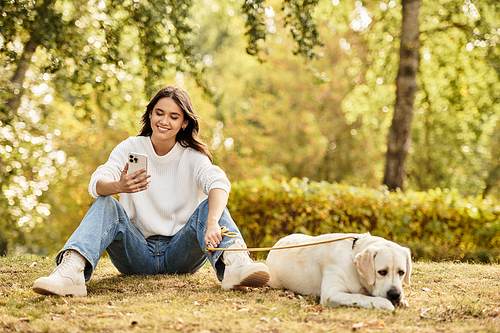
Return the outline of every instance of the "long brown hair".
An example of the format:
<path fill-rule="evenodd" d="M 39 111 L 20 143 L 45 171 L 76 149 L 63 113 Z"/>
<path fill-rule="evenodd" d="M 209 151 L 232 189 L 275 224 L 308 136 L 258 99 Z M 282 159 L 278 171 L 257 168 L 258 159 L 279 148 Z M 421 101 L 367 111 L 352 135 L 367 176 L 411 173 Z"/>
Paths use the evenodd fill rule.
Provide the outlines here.
<path fill-rule="evenodd" d="M 158 101 L 162 98 L 172 98 L 182 110 L 184 114 L 184 120 L 188 120 L 188 124 L 185 129 L 181 129 L 176 136 L 176 142 L 179 142 L 181 146 L 195 149 L 208 157 L 212 162 L 212 156 L 208 148 L 207 144 L 202 141 L 199 137 L 199 124 L 198 120 L 201 119 L 196 114 L 188 93 L 184 90 L 177 87 L 169 86 L 160 90 L 148 104 L 145 112 L 141 118 L 142 129 L 141 130 L 139 136 L 151 136 L 153 132 L 150 119 L 150 115 Z"/>

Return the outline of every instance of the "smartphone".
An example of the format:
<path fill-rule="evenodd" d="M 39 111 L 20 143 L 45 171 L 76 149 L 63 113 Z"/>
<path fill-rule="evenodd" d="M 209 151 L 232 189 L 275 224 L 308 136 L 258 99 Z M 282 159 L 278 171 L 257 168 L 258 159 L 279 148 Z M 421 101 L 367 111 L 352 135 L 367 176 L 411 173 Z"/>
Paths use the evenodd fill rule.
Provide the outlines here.
<path fill-rule="evenodd" d="M 147 169 L 147 162 L 148 158 L 147 155 L 139 153 L 130 152 L 128 155 L 128 161 L 129 165 L 127 174 L 129 175 L 139 170 L 143 169 Z M 147 170 L 145 173 L 142 173 L 138 176 L 141 176 L 147 173 Z"/>

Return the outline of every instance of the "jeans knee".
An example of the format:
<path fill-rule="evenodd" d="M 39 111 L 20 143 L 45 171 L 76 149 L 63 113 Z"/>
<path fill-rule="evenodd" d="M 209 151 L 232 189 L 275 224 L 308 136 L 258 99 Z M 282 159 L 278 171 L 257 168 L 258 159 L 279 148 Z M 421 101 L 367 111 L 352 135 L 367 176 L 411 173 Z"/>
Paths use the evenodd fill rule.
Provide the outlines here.
<path fill-rule="evenodd" d="M 94 201 L 93 206 L 95 205 L 97 207 L 101 207 L 105 209 L 112 209 L 116 207 L 121 207 L 121 205 L 117 199 L 116 199 L 112 196 L 100 196 Z"/>
<path fill-rule="evenodd" d="M 113 204 L 118 203 L 118 199 L 117 201 L 113 196 L 100 196 L 94 201 L 104 204 Z"/>
<path fill-rule="evenodd" d="M 198 207 L 198 210 L 202 211 L 207 210 L 208 210 L 209 205 L 209 201 L 210 200 L 206 199 L 200 203 Z"/>

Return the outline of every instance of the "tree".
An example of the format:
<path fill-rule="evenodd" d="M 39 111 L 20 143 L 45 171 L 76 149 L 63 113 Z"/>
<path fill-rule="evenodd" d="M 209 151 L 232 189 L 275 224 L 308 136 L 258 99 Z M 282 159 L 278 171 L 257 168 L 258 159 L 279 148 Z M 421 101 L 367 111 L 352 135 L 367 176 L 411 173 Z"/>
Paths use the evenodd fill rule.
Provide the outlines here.
<path fill-rule="evenodd" d="M 419 68 L 420 52 L 419 29 L 419 11 L 421 0 L 402 0 L 402 25 L 401 34 L 399 68 L 396 80 L 396 99 L 392 124 L 389 131 L 387 149 L 386 162 L 383 182 L 390 190 L 403 189 L 403 184 L 406 177 L 406 161 L 409 149 L 411 145 L 411 126 L 413 114 L 415 94 L 417 90 L 416 78 Z"/>
<path fill-rule="evenodd" d="M 403 11 L 399 67 L 399 71 L 396 81 L 397 93 L 393 119 L 388 138 L 386 165 L 383 182 L 390 189 L 403 188 L 403 182 L 406 176 L 406 160 L 411 141 L 411 127 L 414 97 L 417 90 L 416 77 L 418 71 L 419 55 L 419 21 L 418 17 L 420 4 L 420 0 L 403 0 Z M 319 36 L 316 22 L 312 17 L 313 12 L 318 4 L 318 0 L 286 0 L 282 2 L 286 18 L 285 25 L 290 27 L 291 34 L 297 43 L 296 53 L 305 55 L 309 58 L 313 58 L 317 54 L 314 50 L 316 46 L 323 45 L 323 41 Z M 259 46 L 259 41 L 266 39 L 266 32 L 261 23 L 264 12 L 263 0 L 251 0 L 245 2 L 243 6 L 244 11 L 249 17 L 247 21 L 249 41 L 248 53 L 254 55 L 264 50 Z"/>
<path fill-rule="evenodd" d="M 72 116 L 82 121 L 92 122 L 99 115 L 104 115 L 104 122 L 115 122 L 117 118 L 129 118 L 125 112 L 132 109 L 140 110 L 143 104 L 158 88 L 157 82 L 161 81 L 168 75 L 178 71 L 192 75 L 209 98 L 215 98 L 215 91 L 205 76 L 206 67 L 199 60 L 190 42 L 193 34 L 193 24 L 189 20 L 190 0 L 174 0 L 163 2 L 112 1 L 67 1 L 63 0 L 23 1 L 1 1 L 0 14 L 2 18 L 0 25 L 0 98 L 3 102 L 0 106 L 0 173 L 0 186 L 2 190 L 0 197 L 0 239 L 21 239 L 50 213 L 50 206 L 38 201 L 59 168 L 64 164 L 67 157 L 64 151 L 53 146 L 58 135 L 57 125 L 46 121 L 53 111 L 54 101 L 65 102 L 75 112 Z M 0 246 L 1 253 L 5 246 Z"/>
<path fill-rule="evenodd" d="M 497 121 L 500 113 L 498 105 L 499 92 L 499 72 L 494 66 L 499 61 L 495 59 L 500 39 L 497 32 L 498 24 L 495 18 L 498 14 L 498 5 L 487 1 L 476 2 L 466 1 L 465 3 L 451 2 L 428 4 L 424 2 L 421 8 L 420 22 L 421 60 L 418 78 L 419 90 L 416 95 L 415 110 L 412 132 L 413 147 L 408 162 L 408 187 L 417 190 L 425 190 L 438 187 L 445 188 L 456 188 L 464 195 L 481 195 L 486 187 L 498 196 L 498 182 L 494 178 L 495 167 L 498 163 L 498 141 L 495 137 L 498 131 Z"/>
<path fill-rule="evenodd" d="M 362 1 L 225 1 L 219 0 L 154 2 L 56 1 L 41 2 L 25 1 L 1 2 L 0 43 L 0 92 L 2 99 L 0 134 L 0 183 L 0 239 L 10 240 L 10 249 L 45 254 L 58 248 L 76 226 L 92 201 L 86 189 L 91 172 L 106 159 L 108 151 L 129 134 L 136 135 L 144 105 L 156 88 L 168 82 L 185 86 L 204 120 L 202 132 L 213 151 L 217 163 L 226 170 L 232 181 L 265 176 L 278 178 L 301 177 L 377 187 L 384 175 L 387 138 L 396 102 L 395 84 L 398 72 L 402 15 L 400 2 Z M 498 133 L 499 107 L 498 48 L 500 32 L 496 20 L 498 9 L 495 0 L 476 2 L 478 15 L 473 2 L 467 0 L 463 3 L 423 0 L 420 9 L 420 60 L 411 131 L 412 142 L 407 158 L 408 189 L 456 188 L 463 194 L 498 193 Z M 22 70 L 28 51 L 33 29 L 41 36 L 27 69 Z M 52 25 L 40 18 L 43 4 Z M 181 37 L 189 52 L 185 54 L 175 39 Z M 223 98 L 202 98 L 203 94 L 224 94 Z M 177 33 L 178 20 L 184 25 L 184 34 Z M 15 113 L 8 104 L 15 102 L 19 105 Z"/>
<path fill-rule="evenodd" d="M 413 113 L 415 108 L 415 95 L 419 89 L 417 82 L 421 75 L 419 66 L 420 58 L 420 30 L 419 25 L 423 20 L 419 15 L 421 0 L 402 0 L 402 12 L 400 38 L 400 56 L 397 60 L 399 65 L 398 75 L 395 80 L 396 94 L 392 124 L 389 130 L 383 183 L 393 190 L 404 187 L 408 172 L 407 165 L 408 154 L 418 149 L 411 146 Z M 496 40 L 498 39 L 498 25 L 493 17 L 498 14 L 498 4 L 494 1 L 480 1 L 466 0 L 464 4 L 455 2 L 447 3 L 432 1 L 424 1 L 425 8 L 436 14 L 436 8 L 440 8 L 438 17 L 433 17 L 429 23 L 439 25 L 437 30 L 446 31 L 458 28 L 462 30 L 465 38 L 471 40 L 466 48 L 477 46 L 486 48 L 489 62 L 484 71 L 488 76 L 498 63 L 498 49 Z M 286 18 L 285 23 L 296 43 L 295 53 L 305 55 L 307 59 L 313 59 L 318 52 L 314 50 L 324 42 L 319 36 L 315 19 L 319 17 L 313 11 L 322 5 L 317 1 L 288 0 L 281 2 L 283 11 Z M 266 52 L 263 41 L 269 33 L 265 28 L 265 5 L 263 0 L 255 1 L 246 1 L 243 7 L 249 18 L 247 22 L 249 39 L 249 54 L 257 54 L 263 59 Z M 492 183 L 498 183 L 498 161 L 491 159 L 492 146 L 485 150 L 479 141 L 483 141 L 481 125 L 474 128 L 474 136 L 479 139 L 476 143 L 478 150 L 491 160 L 487 175 L 482 179 L 489 184 L 482 186 L 489 190 Z M 356 12 L 371 3 L 373 7 L 395 6 L 397 2 L 382 3 L 378 1 L 367 1 L 366 3 L 356 2 Z M 496 122 L 493 110 L 489 115 L 480 111 L 479 115 L 486 117 L 488 125 L 485 133 L 492 132 L 489 128 Z M 422 189 L 438 186 L 442 182 L 425 183 Z M 414 185 L 420 176 L 427 177 L 423 171 L 411 180 Z M 491 84 L 488 88 L 489 96 L 495 96 L 495 90 Z M 432 163 L 427 163 L 422 170 L 437 167 Z M 480 103 L 486 107 L 494 107 L 495 103 Z M 359 29 L 360 34 L 370 33 L 368 29 Z M 344 2 L 337 0 L 333 0 L 334 6 Z M 335 10 L 332 16 L 343 15 Z M 449 50 L 443 54 L 443 58 L 450 54 Z M 462 45 L 454 45 L 463 51 Z M 433 147 L 436 155 L 440 150 Z M 464 96 L 463 100 L 468 99 L 470 104 L 469 96 Z M 432 15 L 426 14 L 425 21 Z M 418 96 L 426 96 L 425 91 Z M 385 24 L 389 25 L 392 16 Z M 426 107 L 420 109 L 425 113 Z M 464 145 L 464 150 L 469 147 Z M 352 20 L 352 16 L 346 18 Z M 464 179 L 459 181 L 465 183 Z"/>

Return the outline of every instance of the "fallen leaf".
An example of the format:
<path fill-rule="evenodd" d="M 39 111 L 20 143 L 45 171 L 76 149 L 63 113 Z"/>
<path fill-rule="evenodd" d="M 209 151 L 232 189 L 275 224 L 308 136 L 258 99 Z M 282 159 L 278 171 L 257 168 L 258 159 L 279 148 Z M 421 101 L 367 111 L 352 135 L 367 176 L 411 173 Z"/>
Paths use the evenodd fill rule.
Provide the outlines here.
<path fill-rule="evenodd" d="M 177 317 L 177 321 L 175 325 L 174 326 L 175 330 L 178 331 L 183 330 L 184 328 L 184 323 L 183 319 L 179 317 L 178 319 Z"/>
<path fill-rule="evenodd" d="M 434 319 L 431 317 L 426 315 L 426 313 L 433 309 L 434 308 L 428 308 L 424 310 L 423 310 L 420 315 L 421 318 L 430 319 Z"/>
<path fill-rule="evenodd" d="M 354 331 L 365 327 L 365 324 L 362 322 L 354 324 L 353 323 L 352 330 Z"/>
<path fill-rule="evenodd" d="M 497 308 L 493 309 L 491 311 L 487 312 L 487 316 L 490 317 L 500 317 L 500 308 Z"/>
<path fill-rule="evenodd" d="M 385 322 L 384 322 L 381 320 L 373 320 L 368 323 L 368 325 L 370 328 L 379 329 L 384 329 L 386 326 Z"/>
<path fill-rule="evenodd" d="M 196 305 L 200 305 L 207 302 L 209 300 L 206 298 L 203 299 L 199 301 L 200 302 L 196 301 L 193 303 Z"/>
<path fill-rule="evenodd" d="M 466 292 L 466 291 L 462 286 L 458 284 L 454 284 L 453 286 L 458 289 L 462 292 Z"/>
<path fill-rule="evenodd" d="M 322 312 L 323 310 L 323 309 L 322 305 L 316 305 L 318 306 L 310 305 L 309 306 L 305 306 L 301 308 L 301 310 L 306 311 L 318 312 Z"/>

